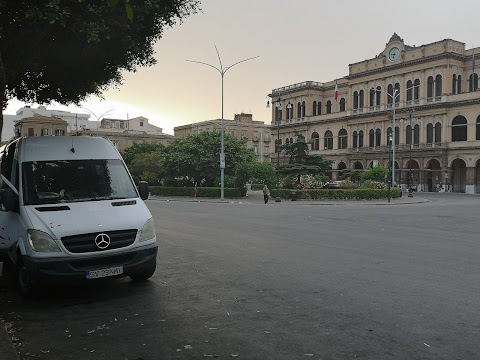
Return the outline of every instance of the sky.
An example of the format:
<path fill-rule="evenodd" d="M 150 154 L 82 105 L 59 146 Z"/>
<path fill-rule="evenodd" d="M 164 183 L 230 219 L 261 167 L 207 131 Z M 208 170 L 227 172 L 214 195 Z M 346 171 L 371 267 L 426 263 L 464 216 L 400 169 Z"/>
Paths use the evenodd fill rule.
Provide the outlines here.
<path fill-rule="evenodd" d="M 234 115 L 242 112 L 254 114 L 252 119 L 271 123 L 271 110 L 266 108 L 267 96 L 273 89 L 306 81 L 328 82 L 348 75 L 348 65 L 374 57 L 384 50 L 386 44 L 395 31 L 407 45 L 418 46 L 446 39 L 452 39 L 465 43 L 467 49 L 480 46 L 479 25 L 480 0 L 405 0 L 401 1 L 355 0 L 322 1 L 318 0 L 201 0 L 201 12 L 186 18 L 183 22 L 165 30 L 162 38 L 154 46 L 158 63 L 152 67 L 140 68 L 134 73 L 125 73 L 123 85 L 108 90 L 103 94 L 104 100 L 94 97 L 82 103 L 82 107 L 51 104 L 46 108 L 94 114 L 99 117 L 106 112 L 105 116 L 125 119 L 140 116 L 148 117 L 150 123 L 162 128 L 165 133 L 173 134 L 173 127 L 222 117 L 222 76 L 212 67 L 187 61 L 199 61 L 220 68 L 216 45 L 224 68 L 248 58 L 259 57 L 234 66 L 225 73 L 223 79 L 224 119 L 233 119 Z M 13 114 L 24 104 L 13 99 L 3 114 Z"/>

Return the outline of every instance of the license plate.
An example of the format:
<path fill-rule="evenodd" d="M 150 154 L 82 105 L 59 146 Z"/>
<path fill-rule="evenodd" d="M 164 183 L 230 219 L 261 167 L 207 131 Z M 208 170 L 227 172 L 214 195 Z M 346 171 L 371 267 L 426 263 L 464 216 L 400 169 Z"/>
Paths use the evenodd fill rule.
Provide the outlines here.
<path fill-rule="evenodd" d="M 86 273 L 86 278 L 89 279 L 99 278 L 112 276 L 119 275 L 123 273 L 123 266 L 117 266 L 119 267 L 114 267 L 96 270 L 88 271 Z"/>

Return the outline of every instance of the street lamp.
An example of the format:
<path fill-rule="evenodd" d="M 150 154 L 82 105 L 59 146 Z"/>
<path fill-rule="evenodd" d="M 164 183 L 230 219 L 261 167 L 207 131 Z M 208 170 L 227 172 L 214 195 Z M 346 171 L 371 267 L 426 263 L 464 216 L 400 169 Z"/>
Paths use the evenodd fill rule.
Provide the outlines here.
<path fill-rule="evenodd" d="M 97 119 L 97 129 L 98 131 L 100 119 L 104 116 L 111 113 L 111 112 L 115 110 L 116 109 L 111 109 L 103 113 L 99 116 L 98 116 L 92 111 L 84 106 L 81 107 L 86 110 Z"/>
<path fill-rule="evenodd" d="M 392 159 L 391 154 L 393 153 L 389 151 L 389 169 L 387 177 L 388 198 L 388 203 L 390 203 L 391 199 L 391 191 L 392 177 L 392 173 L 391 169 L 393 169 L 392 164 Z M 388 136 L 390 146 L 393 146 L 392 141 L 392 134 L 391 132 Z"/>
<path fill-rule="evenodd" d="M 225 164 L 224 141 L 224 75 L 228 70 L 236 65 L 259 57 L 257 56 L 249 58 L 242 60 L 224 68 L 216 45 L 215 47 L 218 57 L 220 65 L 220 68 L 204 62 L 189 60 L 185 61 L 195 63 L 206 65 L 213 68 L 219 72 L 221 76 L 221 111 L 222 115 L 221 124 L 221 147 L 220 158 L 221 180 L 221 201 L 224 201 L 224 174 Z"/>
<path fill-rule="evenodd" d="M 281 202 L 280 191 L 279 193 L 280 179 L 280 133 L 279 128 L 280 130 L 281 117 L 280 112 L 282 109 L 282 100 L 280 96 L 278 96 L 276 104 L 275 120 L 277 127 L 277 139 L 275 148 L 277 153 L 277 195 L 274 202 Z M 288 112 L 293 106 L 289 101 L 286 107 Z M 271 107 L 270 106 L 270 101 L 267 101 L 267 108 Z"/>
<path fill-rule="evenodd" d="M 409 169 L 408 190 L 408 197 L 413 197 L 413 190 L 412 188 L 413 184 L 412 163 L 412 156 L 413 136 L 414 134 L 412 126 L 412 113 L 411 111 L 409 115 L 410 125 L 410 139 L 409 160 Z"/>

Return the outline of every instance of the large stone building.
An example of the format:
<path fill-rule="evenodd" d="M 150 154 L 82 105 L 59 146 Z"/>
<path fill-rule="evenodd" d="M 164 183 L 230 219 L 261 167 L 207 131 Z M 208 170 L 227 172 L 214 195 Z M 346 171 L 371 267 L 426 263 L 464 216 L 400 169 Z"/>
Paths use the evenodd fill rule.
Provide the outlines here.
<path fill-rule="evenodd" d="M 271 97 L 273 103 L 271 129 L 276 141 L 278 129 L 280 143 L 295 141 L 295 132 L 302 133 L 311 144 L 311 154 L 319 154 L 334 161 L 332 176 L 337 179 L 342 170 L 367 169 L 377 164 L 387 167 L 393 163 L 394 182 L 404 189 L 413 184 L 421 191 L 435 191 L 439 189 L 458 192 L 480 193 L 480 94 L 474 52 L 480 56 L 480 48 L 466 49 L 464 43 L 448 39 L 420 46 L 409 46 L 395 33 L 383 49 L 373 58 L 349 65 L 349 73 L 345 77 L 325 83 L 310 81 L 286 86 L 272 90 Z"/>
<path fill-rule="evenodd" d="M 64 120 L 56 118 L 39 115 L 23 118 L 15 122 L 14 129 L 15 137 L 40 136 L 65 136 L 67 131 L 67 122 Z"/>
<path fill-rule="evenodd" d="M 224 119 L 224 132 L 238 139 L 246 141 L 246 147 L 254 149 L 259 161 L 269 162 L 272 149 L 270 145 L 271 137 L 270 125 L 266 124 L 261 121 L 254 121 L 252 114 L 234 114 L 234 120 L 228 119 Z M 174 136 L 177 138 L 182 138 L 192 134 L 200 133 L 203 131 L 221 131 L 222 119 L 214 119 L 176 127 L 174 129 Z"/>

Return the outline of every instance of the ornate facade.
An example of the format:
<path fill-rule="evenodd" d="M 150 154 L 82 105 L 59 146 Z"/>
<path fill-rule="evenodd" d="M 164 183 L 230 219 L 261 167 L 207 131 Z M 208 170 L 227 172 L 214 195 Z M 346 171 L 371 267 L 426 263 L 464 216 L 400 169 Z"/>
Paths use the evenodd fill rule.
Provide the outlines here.
<path fill-rule="evenodd" d="M 324 83 L 309 81 L 274 89 L 270 95 L 273 103 L 271 129 L 273 137 L 282 144 L 295 140 L 295 133 L 301 133 L 311 144 L 311 154 L 319 154 L 334 161 L 332 176 L 336 180 L 342 170 L 367 169 L 377 164 L 387 167 L 392 164 L 395 183 L 405 189 L 412 184 L 420 191 L 434 191 L 439 190 L 472 193 L 480 193 L 480 92 L 478 88 L 478 73 L 475 55 L 480 58 L 480 48 L 466 49 L 464 43 L 448 39 L 420 46 L 409 46 L 395 33 L 380 53 L 374 58 L 349 65 L 349 74 L 343 78 Z"/>

